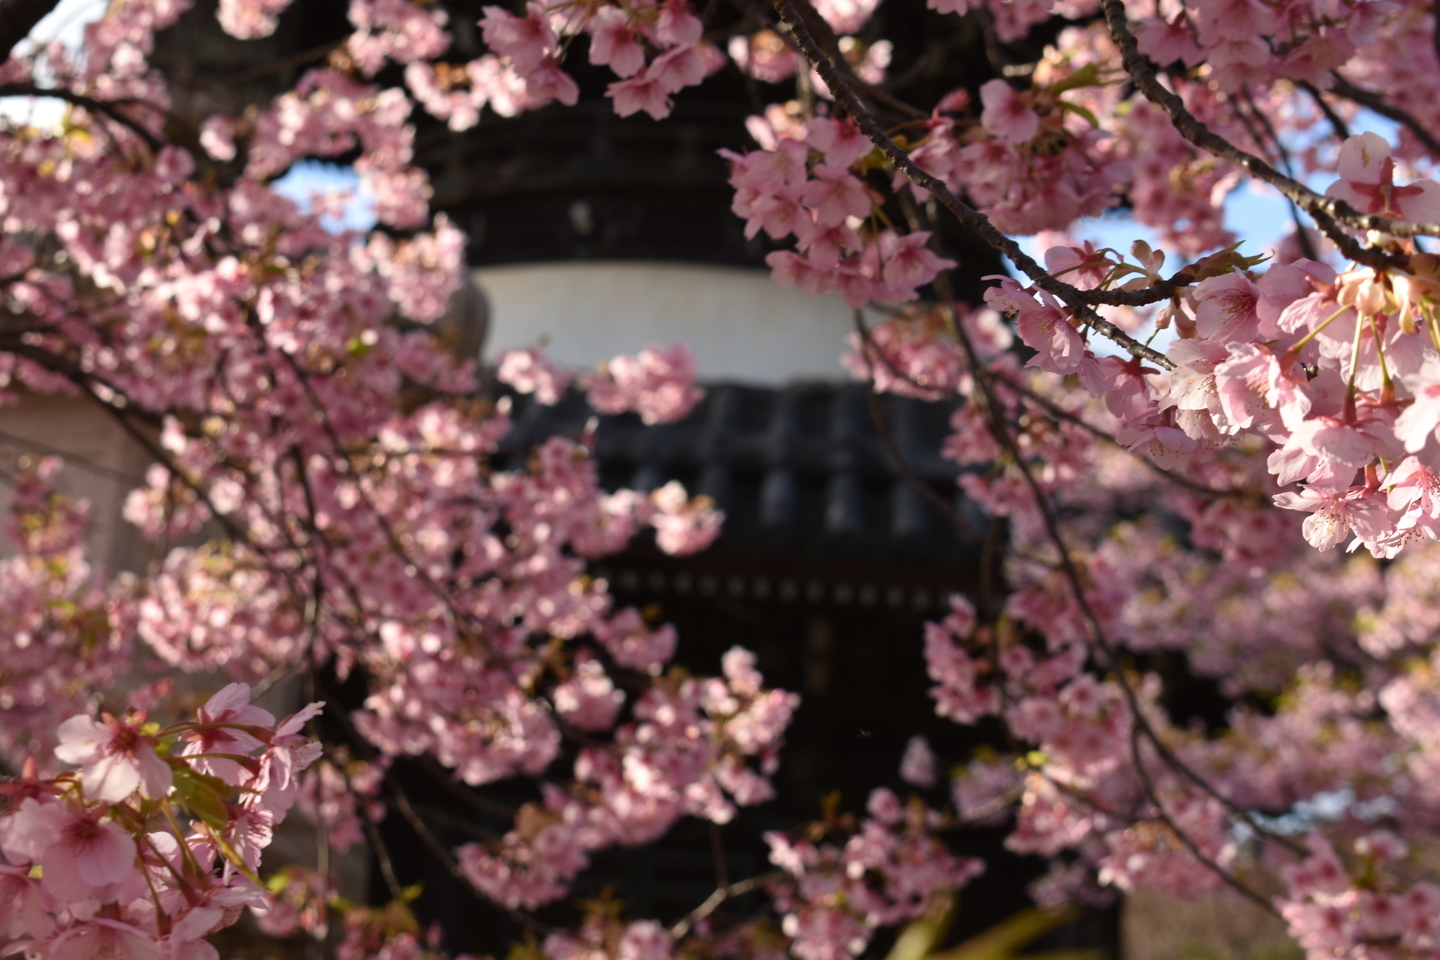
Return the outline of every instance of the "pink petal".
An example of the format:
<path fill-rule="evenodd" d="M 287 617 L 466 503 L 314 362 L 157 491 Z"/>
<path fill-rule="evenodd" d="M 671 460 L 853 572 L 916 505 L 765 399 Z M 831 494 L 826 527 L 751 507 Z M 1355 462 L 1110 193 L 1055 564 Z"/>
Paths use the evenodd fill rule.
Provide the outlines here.
<path fill-rule="evenodd" d="M 18 865 L 37 862 L 49 846 L 54 843 L 62 829 L 71 822 L 71 817 L 59 804 L 53 803 L 42 804 L 33 798 L 25 798 L 17 812 L 10 817 L 0 821 L 0 848 L 11 862 Z"/>
<path fill-rule="evenodd" d="M 81 769 L 81 782 L 88 799 L 116 803 L 121 802 L 132 794 L 140 784 L 141 776 L 137 764 L 124 755 L 113 754 L 104 756 Z"/>
<path fill-rule="evenodd" d="M 212 718 L 218 718 L 231 711 L 237 711 L 249 705 L 251 689 L 247 683 L 237 682 L 228 685 L 212 696 L 206 703 L 202 709 L 206 715 Z"/>
<path fill-rule="evenodd" d="M 77 715 L 63 722 L 57 730 L 59 744 L 54 751 L 55 757 L 65 763 L 80 765 L 87 763 L 113 738 L 113 732 L 104 724 L 86 715 Z"/>
<path fill-rule="evenodd" d="M 97 825 L 95 832 L 89 839 L 76 843 L 83 843 L 83 847 L 72 847 L 78 855 L 79 874 L 87 882 L 95 886 L 101 886 L 124 881 L 135 868 L 136 846 L 132 837 L 115 823 L 102 823 Z"/>
<path fill-rule="evenodd" d="M 1398 416 L 1394 425 L 1394 433 L 1397 439 L 1403 442 L 1408 453 L 1416 453 L 1426 445 L 1440 421 L 1440 384 L 1431 384 L 1422 388 L 1421 392 L 1412 405 Z"/>
<path fill-rule="evenodd" d="M 1383 161 L 1391 155 L 1391 145 L 1378 134 L 1368 132 L 1348 138 L 1341 147 L 1336 170 L 1342 178 L 1373 184 L 1379 183 Z"/>
<path fill-rule="evenodd" d="M 1400 197 L 1395 203 L 1403 218 L 1411 221 L 1432 223 L 1440 220 L 1440 183 L 1425 179 L 1412 182 L 1407 186 L 1421 189 L 1422 193 Z"/>
<path fill-rule="evenodd" d="M 173 783 L 173 769 L 152 749 L 147 746 L 141 746 L 135 758 L 143 796 L 152 799 L 164 798 L 171 790 Z"/>

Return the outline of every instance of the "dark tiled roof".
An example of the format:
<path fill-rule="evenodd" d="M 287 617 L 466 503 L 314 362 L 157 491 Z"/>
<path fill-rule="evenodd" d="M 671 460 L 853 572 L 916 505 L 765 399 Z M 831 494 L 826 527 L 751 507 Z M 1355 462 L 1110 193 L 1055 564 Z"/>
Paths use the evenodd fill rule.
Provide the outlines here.
<path fill-rule="evenodd" d="M 719 549 L 873 558 L 964 561 L 973 559 L 979 546 L 956 528 L 894 464 L 872 418 L 872 401 L 883 418 L 889 437 L 915 474 L 978 530 L 987 522 L 975 505 L 960 494 L 955 482 L 959 469 L 937 453 L 957 402 L 931 403 L 889 395 L 871 400 L 862 384 L 817 383 L 768 388 L 723 384 L 708 386 L 705 400 L 682 422 L 646 427 L 635 415 L 600 416 L 595 448 L 606 487 L 628 486 L 646 491 L 678 478 L 691 492 L 711 496 L 727 514 Z M 503 446 L 513 457 L 550 435 L 578 434 L 593 413 L 576 393 L 550 408 L 525 397 L 515 397 L 514 429 Z"/>

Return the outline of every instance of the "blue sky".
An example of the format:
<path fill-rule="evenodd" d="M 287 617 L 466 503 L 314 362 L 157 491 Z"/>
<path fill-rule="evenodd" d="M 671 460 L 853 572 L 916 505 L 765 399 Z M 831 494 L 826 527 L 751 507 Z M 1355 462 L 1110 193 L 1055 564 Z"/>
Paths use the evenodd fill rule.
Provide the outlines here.
<path fill-rule="evenodd" d="M 324 216 L 321 221 L 325 229 L 335 232 L 346 230 L 366 230 L 374 225 L 373 202 L 361 188 L 359 177 L 351 167 L 314 160 L 302 160 L 294 165 L 285 175 L 271 184 L 275 191 L 293 200 L 303 210 L 310 210 L 312 198 L 317 194 L 346 192 L 352 195 L 342 218 Z"/>

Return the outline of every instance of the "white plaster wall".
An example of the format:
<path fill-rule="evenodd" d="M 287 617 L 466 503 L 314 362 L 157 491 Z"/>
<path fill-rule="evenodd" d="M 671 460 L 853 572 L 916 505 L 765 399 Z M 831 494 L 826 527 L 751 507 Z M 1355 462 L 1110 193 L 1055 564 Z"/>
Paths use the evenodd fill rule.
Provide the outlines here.
<path fill-rule="evenodd" d="M 574 261 L 485 268 L 475 271 L 475 278 L 489 299 L 490 326 L 485 347 L 486 358 L 492 361 L 506 349 L 535 345 L 548 337 L 547 356 L 569 367 L 588 367 L 618 354 L 684 340 L 696 356 L 699 379 L 775 385 L 791 381 L 848 378 L 839 361 L 853 326 L 852 312 L 838 295 L 816 298 L 774 283 L 765 270 L 666 263 Z"/>
<path fill-rule="evenodd" d="M 90 523 L 88 541 L 91 562 L 110 570 L 142 570 L 155 556 L 136 529 L 121 517 L 127 493 L 141 484 L 152 458 L 94 403 L 81 398 L 27 395 L 18 403 L 0 408 L 0 469 L 9 474 L 24 455 L 58 454 L 66 464 L 54 483 L 61 493 L 90 500 Z M 0 483 L 0 522 L 8 517 L 13 498 L 11 487 Z M 9 556 L 15 549 L 0 524 L 0 556 Z"/>

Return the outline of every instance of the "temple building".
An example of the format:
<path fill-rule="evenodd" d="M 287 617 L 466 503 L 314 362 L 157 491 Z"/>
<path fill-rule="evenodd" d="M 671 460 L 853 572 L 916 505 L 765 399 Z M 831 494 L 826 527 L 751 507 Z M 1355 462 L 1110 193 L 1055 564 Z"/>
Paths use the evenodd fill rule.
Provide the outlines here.
<path fill-rule="evenodd" d="M 769 280 L 763 241 L 745 238 L 719 151 L 751 148 L 744 120 L 768 99 L 732 66 L 680 96 L 670 120 L 613 116 L 598 70 L 581 65 L 582 103 L 502 120 L 490 115 L 462 134 L 418 115 L 417 151 L 435 186 L 434 205 L 468 233 L 472 282 L 446 319 L 461 350 L 493 362 L 506 349 L 544 344 L 552 360 L 579 368 L 654 344 L 688 343 L 706 399 L 681 423 L 647 427 L 632 415 L 600 417 L 595 451 L 605 485 L 650 490 L 674 479 L 715 500 L 727 519 L 713 547 L 689 558 L 668 557 L 644 540 L 594 566 L 618 597 L 678 627 L 680 663 L 713 672 L 723 651 L 738 643 L 755 651 L 767 682 L 803 695 L 775 780 L 780 800 L 747 811 L 721 830 L 687 819 L 660 844 L 600 854 L 581 884 L 588 896 L 611 888 L 635 915 L 674 920 L 713 891 L 717 855 L 732 880 L 768 870 L 761 833 L 816 818 L 833 791 L 844 809 L 860 810 L 874 786 L 904 790 L 896 766 L 911 735 L 925 734 L 945 764 L 960 764 L 999 730 L 964 729 L 935 717 L 923 661 L 923 624 L 944 614 L 949 593 L 1003 592 L 999 560 L 1005 532 L 958 492 L 956 467 L 937 453 L 957 403 L 872 395 L 839 364 L 857 318 L 839 297 L 813 298 Z M 194 118 L 263 101 L 330 53 L 346 15 L 341 0 L 296 2 L 269 39 L 242 43 L 224 35 L 213 20 L 214 3 L 202 0 L 160 39 L 154 60 L 174 81 L 177 114 Z M 148 463 L 141 452 L 84 405 L 58 400 L 0 411 L 0 451 L 65 454 L 80 490 L 93 499 L 98 555 L 113 569 L 141 569 L 154 558 L 120 518 L 121 501 Z M 454 950 L 500 955 L 521 933 L 503 910 L 474 900 L 397 816 L 382 824 L 401 882 L 425 885 L 416 912 L 443 925 Z M 921 64 L 909 81 L 921 92 L 978 86 L 996 74 L 975 32 L 938 30 L 922 0 L 887 0 L 877 14 L 875 32 L 894 41 L 896 62 Z M 954 936 L 978 932 L 1027 905 L 1025 887 L 1044 864 L 1004 852 L 1002 829 L 957 834 L 956 849 L 989 860 L 989 871 L 964 893 Z M 417 804 L 435 812 L 434 832 L 455 845 L 508 826 L 414 763 L 400 762 Z M 548 435 L 579 433 L 594 415 L 577 394 L 550 408 L 518 396 L 504 455 L 512 465 Z M 942 242 L 963 267 L 959 296 L 978 303 L 983 276 L 1004 271 L 998 258 L 959 228 L 946 226 Z M 1097 909 L 1053 935 L 1047 945 L 1120 949 L 1120 910 Z M 478 54 L 478 3 L 448 2 L 460 57 Z M 502 801 L 525 797 L 503 782 L 478 792 Z M 364 864 L 355 864 L 349 889 L 364 892 Z M 966 521 L 968 533 L 947 519 L 937 500 Z M 1163 944 L 1126 955 L 1145 960 L 1168 949 Z M 926 799 L 945 802 L 944 776 Z M 1138 945 L 1157 925 L 1140 923 Z M 338 691 L 359 696 L 356 680 Z"/>

